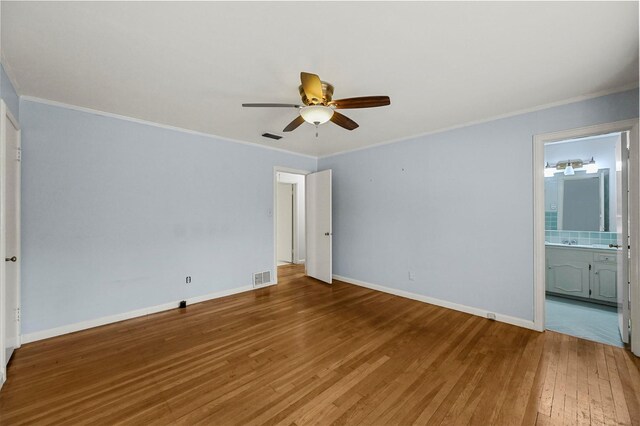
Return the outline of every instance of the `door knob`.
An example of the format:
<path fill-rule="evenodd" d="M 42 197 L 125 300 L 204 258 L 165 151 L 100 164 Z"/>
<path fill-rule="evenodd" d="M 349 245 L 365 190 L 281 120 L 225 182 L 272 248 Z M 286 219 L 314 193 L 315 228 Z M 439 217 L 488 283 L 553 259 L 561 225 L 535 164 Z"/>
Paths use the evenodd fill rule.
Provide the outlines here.
<path fill-rule="evenodd" d="M 327 232 L 326 231 L 324 235 L 327 236 L 329 236 L 333 234 L 328 232 Z"/>
<path fill-rule="evenodd" d="M 15 262 L 17 261 L 17 257 L 15 256 L 14 256 L 10 258 L 5 258 L 5 261 L 9 262 L 7 261 Z"/>

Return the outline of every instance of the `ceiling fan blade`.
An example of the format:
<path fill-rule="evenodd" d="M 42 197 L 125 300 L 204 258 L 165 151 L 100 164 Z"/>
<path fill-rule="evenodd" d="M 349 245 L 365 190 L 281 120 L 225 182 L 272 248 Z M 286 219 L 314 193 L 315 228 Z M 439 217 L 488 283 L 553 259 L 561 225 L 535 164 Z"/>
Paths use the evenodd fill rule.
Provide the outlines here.
<path fill-rule="evenodd" d="M 313 104 L 318 103 L 322 103 L 323 97 L 322 83 L 318 75 L 304 72 L 301 72 L 300 76 L 303 89 L 306 96 L 309 102 Z"/>
<path fill-rule="evenodd" d="M 341 99 L 332 101 L 331 104 L 335 106 L 335 108 L 340 109 L 368 108 L 374 107 L 378 107 L 390 105 L 390 98 L 387 96 L 368 96 L 364 97 L 360 97 Z"/>
<path fill-rule="evenodd" d="M 357 123 L 344 115 L 335 111 L 334 111 L 333 115 L 330 120 L 334 123 L 348 130 L 353 130 L 359 127 Z"/>
<path fill-rule="evenodd" d="M 300 115 L 297 117 L 290 123 L 284 128 L 283 132 L 289 132 L 294 130 L 298 127 L 303 123 L 306 121 Z"/>
<path fill-rule="evenodd" d="M 301 106 L 302 105 L 291 104 L 269 103 L 243 103 L 242 106 L 245 107 L 283 107 L 300 108 Z"/>

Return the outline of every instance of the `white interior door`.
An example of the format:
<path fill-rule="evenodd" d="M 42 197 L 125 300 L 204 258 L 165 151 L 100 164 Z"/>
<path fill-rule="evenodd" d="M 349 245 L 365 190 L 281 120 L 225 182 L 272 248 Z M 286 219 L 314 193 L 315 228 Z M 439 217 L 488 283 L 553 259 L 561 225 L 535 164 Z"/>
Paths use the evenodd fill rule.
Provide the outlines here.
<path fill-rule="evenodd" d="M 284 262 L 293 263 L 293 221 L 294 215 L 293 211 L 294 203 L 294 185 L 287 183 L 278 183 L 277 190 L 277 220 L 276 224 L 277 236 L 277 258 L 278 262 Z"/>
<path fill-rule="evenodd" d="M 20 326 L 19 322 L 20 296 L 20 159 L 21 155 L 20 142 L 20 131 L 17 123 L 2 101 L 0 108 L 1 159 L 2 167 L 1 186 L 0 231 L 0 254 L 4 261 L 0 260 L 2 267 L 0 271 L 0 299 L 2 303 L 2 363 L 4 369 L 11 358 L 14 350 L 20 346 Z"/>
<path fill-rule="evenodd" d="M 617 216 L 616 221 L 617 243 L 618 248 L 617 255 L 617 302 L 620 335 L 624 343 L 629 343 L 629 320 L 630 316 L 629 305 L 630 296 L 629 277 L 629 225 L 628 202 L 628 132 L 623 132 L 616 150 L 616 164 L 621 166 L 616 168 L 617 191 Z"/>
<path fill-rule="evenodd" d="M 306 274 L 312 277 L 328 283 L 332 283 L 332 177 L 331 170 L 326 170 L 315 173 L 309 174 L 306 177 L 306 252 Z"/>

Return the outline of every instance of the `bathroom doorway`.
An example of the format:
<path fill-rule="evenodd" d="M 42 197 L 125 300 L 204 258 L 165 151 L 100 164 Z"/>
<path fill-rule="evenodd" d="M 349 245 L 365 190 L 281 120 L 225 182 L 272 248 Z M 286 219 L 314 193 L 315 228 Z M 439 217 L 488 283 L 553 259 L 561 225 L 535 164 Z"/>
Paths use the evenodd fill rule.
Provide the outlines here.
<path fill-rule="evenodd" d="M 619 325 L 618 316 L 618 291 L 629 291 L 623 288 L 619 289 L 617 262 L 622 261 L 621 250 L 617 246 L 622 219 L 626 214 L 622 210 L 621 189 L 626 187 L 627 176 L 622 174 L 622 152 L 627 152 L 627 135 L 620 132 L 545 143 L 544 147 L 545 181 L 545 317 L 546 329 L 586 339 L 616 346 L 623 346 L 628 341 L 628 321 L 626 328 Z M 621 281 L 628 281 L 624 272 Z M 629 299 L 624 295 L 620 295 L 620 299 Z"/>
<path fill-rule="evenodd" d="M 638 230 L 638 163 L 637 120 L 626 121 L 534 137 L 534 157 L 538 168 L 534 174 L 535 222 L 535 266 L 536 302 L 535 325 L 541 332 L 545 329 L 621 347 L 630 342 L 635 353 L 640 352 L 639 342 L 630 335 L 633 301 L 638 295 L 636 241 Z"/>

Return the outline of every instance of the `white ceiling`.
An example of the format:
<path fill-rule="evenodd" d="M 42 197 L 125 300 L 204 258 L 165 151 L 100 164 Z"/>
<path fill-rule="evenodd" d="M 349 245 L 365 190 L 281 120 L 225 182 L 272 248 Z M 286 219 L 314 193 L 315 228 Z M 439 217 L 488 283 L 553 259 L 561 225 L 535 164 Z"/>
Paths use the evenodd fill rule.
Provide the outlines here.
<path fill-rule="evenodd" d="M 2 53 L 21 94 L 79 106 L 307 154 L 320 156 L 403 138 L 628 85 L 638 82 L 638 2 L 406 2 L 319 2 L 194 3 L 164 2 L 2 2 Z M 297 110 L 241 108 L 243 102 L 298 103 L 299 71 L 313 72 L 335 85 L 334 98 L 388 94 L 393 104 L 389 107 L 342 111 L 361 125 L 351 133 L 330 123 L 321 126 L 318 139 L 312 125 L 305 124 L 278 142 L 260 137 L 264 131 L 279 133 L 297 115 Z"/>

